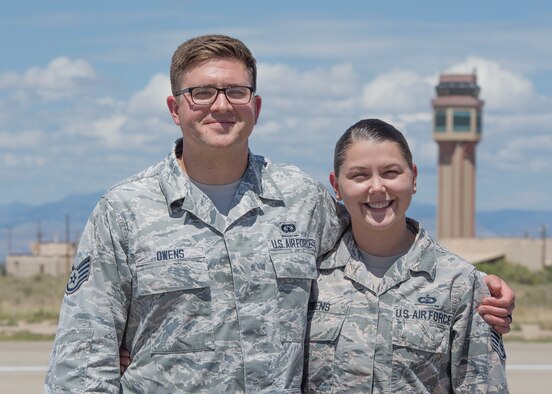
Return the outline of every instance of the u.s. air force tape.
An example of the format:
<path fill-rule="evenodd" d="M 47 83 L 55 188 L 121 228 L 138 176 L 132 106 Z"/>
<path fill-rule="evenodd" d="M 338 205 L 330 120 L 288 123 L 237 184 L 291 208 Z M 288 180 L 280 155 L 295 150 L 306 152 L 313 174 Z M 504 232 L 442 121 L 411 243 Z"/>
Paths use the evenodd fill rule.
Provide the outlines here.
<path fill-rule="evenodd" d="M 80 287 L 89 277 L 91 261 L 90 257 L 88 256 L 77 265 L 73 267 L 71 272 L 69 278 L 66 288 L 66 294 L 72 294 L 77 291 Z"/>

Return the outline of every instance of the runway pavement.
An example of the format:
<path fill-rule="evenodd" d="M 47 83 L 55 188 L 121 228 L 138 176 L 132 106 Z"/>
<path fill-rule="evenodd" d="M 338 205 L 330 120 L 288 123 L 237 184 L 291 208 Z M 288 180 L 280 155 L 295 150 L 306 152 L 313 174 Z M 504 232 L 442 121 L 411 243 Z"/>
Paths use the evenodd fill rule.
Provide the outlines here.
<path fill-rule="evenodd" d="M 51 342 L 0 342 L 0 393 L 13 394 L 35 394 L 43 392 L 43 383 L 46 366 L 51 348 Z M 552 392 L 552 342 L 540 343 L 507 342 L 505 346 L 508 358 L 507 369 L 508 381 L 511 394 L 547 394 Z"/>

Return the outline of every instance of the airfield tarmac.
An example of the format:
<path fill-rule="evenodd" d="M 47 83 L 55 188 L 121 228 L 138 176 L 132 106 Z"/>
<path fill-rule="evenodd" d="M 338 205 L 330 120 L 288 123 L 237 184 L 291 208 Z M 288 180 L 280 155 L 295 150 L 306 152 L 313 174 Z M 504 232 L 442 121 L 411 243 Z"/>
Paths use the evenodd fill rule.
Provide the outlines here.
<path fill-rule="evenodd" d="M 19 394 L 33 394 L 42 393 L 45 370 L 51 348 L 51 342 L 0 342 L 0 393 Z M 508 382 L 511 394 L 547 394 L 551 392 L 552 382 L 552 342 L 541 343 L 513 342 L 506 342 L 505 346 L 508 358 L 507 367 Z"/>

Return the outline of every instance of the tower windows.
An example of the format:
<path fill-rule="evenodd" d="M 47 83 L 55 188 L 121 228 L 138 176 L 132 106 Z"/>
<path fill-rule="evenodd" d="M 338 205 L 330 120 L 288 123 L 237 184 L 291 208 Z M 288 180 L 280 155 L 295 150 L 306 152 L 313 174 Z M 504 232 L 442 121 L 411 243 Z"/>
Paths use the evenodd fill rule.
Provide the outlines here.
<path fill-rule="evenodd" d="M 445 132 L 446 130 L 446 111 L 442 110 L 439 110 L 435 111 L 435 131 L 438 132 Z"/>
<path fill-rule="evenodd" d="M 458 132 L 465 132 L 470 131 L 471 127 L 471 115 L 470 111 L 454 111 L 453 116 L 453 131 Z"/>

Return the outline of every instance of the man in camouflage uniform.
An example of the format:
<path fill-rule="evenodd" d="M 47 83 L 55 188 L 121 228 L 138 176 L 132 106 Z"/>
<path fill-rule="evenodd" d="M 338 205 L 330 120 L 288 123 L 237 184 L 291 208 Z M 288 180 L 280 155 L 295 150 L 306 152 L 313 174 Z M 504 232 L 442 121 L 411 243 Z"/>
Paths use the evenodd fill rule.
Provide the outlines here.
<path fill-rule="evenodd" d="M 211 86 L 221 89 L 236 86 L 251 87 L 246 93 L 252 95 L 255 89 L 254 59 L 242 42 L 223 36 L 205 36 L 187 41 L 175 53 L 171 70 L 173 95 L 167 101 L 175 122 L 182 127 L 183 137 L 164 161 L 112 188 L 97 205 L 85 229 L 62 308 L 58 330 L 47 374 L 47 391 L 164 393 L 191 392 L 300 392 L 306 314 L 311 283 L 316 277 L 316 258 L 333 247 L 343 229 L 333 200 L 325 188 L 293 166 L 275 164 L 248 151 L 247 141 L 260 111 L 260 96 L 241 98 L 241 90 L 217 90 L 213 99 L 207 91 L 181 93 L 185 88 Z M 232 185 L 236 185 L 227 211 L 217 194 L 209 198 L 205 185 Z M 121 344 L 131 352 L 133 362 L 122 378 L 119 372 L 119 348 Z M 210 104 L 201 104 L 205 98 L 215 100 Z"/>
<path fill-rule="evenodd" d="M 46 392 L 125 392 L 148 393 L 203 392 L 300 392 L 308 299 L 312 282 L 317 276 L 316 259 L 334 246 L 344 226 L 337 213 L 337 207 L 325 188 L 293 166 L 275 164 L 248 151 L 248 139 L 260 113 L 261 98 L 254 94 L 256 86 L 256 61 L 243 43 L 231 37 L 213 35 L 194 38 L 181 45 L 174 54 L 171 69 L 172 95 L 167 100 L 170 113 L 182 132 L 182 138 L 164 161 L 121 183 L 105 194 L 94 210 L 85 228 L 63 301 L 58 329 L 46 377 Z M 119 371 L 119 346 L 129 349 L 133 362 L 121 378 Z"/>
<path fill-rule="evenodd" d="M 500 336 L 487 325 L 476 311 L 477 301 L 488 295 L 487 287 L 474 267 L 435 243 L 415 221 L 407 219 L 410 228 L 417 232 L 416 240 L 408 252 L 393 265 L 380 281 L 369 273 L 351 232 L 345 233 L 336 250 L 319 265 L 320 276 L 313 288 L 309 311 L 308 345 L 305 369 L 308 380 L 307 392 L 412 393 L 508 393 L 504 369 L 505 355 Z"/>

